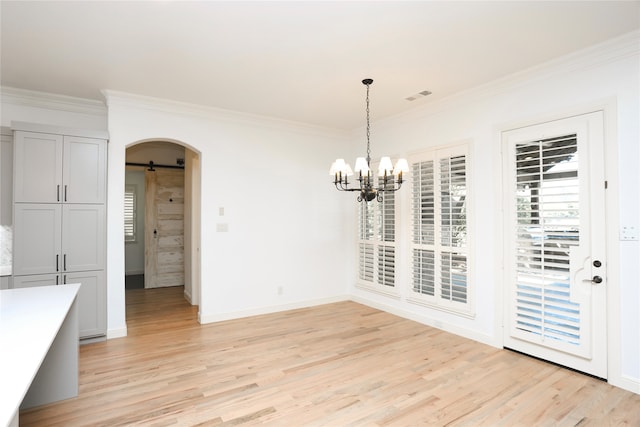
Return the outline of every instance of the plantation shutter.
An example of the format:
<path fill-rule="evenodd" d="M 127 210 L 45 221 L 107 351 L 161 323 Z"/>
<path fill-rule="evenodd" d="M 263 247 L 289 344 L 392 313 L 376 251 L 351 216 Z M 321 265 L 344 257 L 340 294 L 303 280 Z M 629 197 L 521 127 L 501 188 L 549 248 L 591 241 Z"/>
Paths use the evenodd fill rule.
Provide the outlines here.
<path fill-rule="evenodd" d="M 378 226 L 378 241 L 380 242 L 378 248 L 378 284 L 393 287 L 395 283 L 395 192 L 386 192 L 382 194 L 383 199 L 378 206 L 380 212 Z M 388 183 L 389 188 L 393 188 L 393 178 Z M 378 181 L 382 181 L 381 177 Z"/>
<path fill-rule="evenodd" d="M 416 301 L 460 311 L 469 311 L 467 216 L 467 162 L 466 145 L 424 153 L 412 161 L 411 248 L 412 296 Z"/>
<path fill-rule="evenodd" d="M 135 185 L 126 185 L 125 188 L 124 211 L 124 222 L 125 242 L 132 242 L 136 240 L 136 189 Z"/>
<path fill-rule="evenodd" d="M 466 182 L 466 156 L 457 156 L 440 159 L 440 205 L 441 269 L 440 273 L 441 285 L 441 298 L 446 300 L 467 303 L 467 257 L 465 252 L 467 231 L 465 203 L 467 187 Z"/>
<path fill-rule="evenodd" d="M 385 289 L 395 288 L 396 245 L 395 240 L 395 192 L 383 192 L 381 202 L 376 199 L 369 202 L 363 201 L 359 203 L 359 275 L 360 283 L 369 286 Z M 393 188 L 393 178 L 387 182 L 388 188 Z"/>
<path fill-rule="evenodd" d="M 413 180 L 412 197 L 412 239 L 413 245 L 412 254 L 413 290 L 418 293 L 433 296 L 435 295 L 435 199 L 434 163 L 432 159 L 412 164 L 412 176 Z"/>
<path fill-rule="evenodd" d="M 515 152 L 517 192 L 516 203 L 517 219 L 516 228 L 517 268 L 517 297 L 515 302 L 516 328 L 548 339 L 573 345 L 580 344 L 580 305 L 570 301 L 570 272 L 569 257 L 570 247 L 579 245 L 579 193 L 577 140 L 574 134 L 554 138 L 517 144 Z"/>

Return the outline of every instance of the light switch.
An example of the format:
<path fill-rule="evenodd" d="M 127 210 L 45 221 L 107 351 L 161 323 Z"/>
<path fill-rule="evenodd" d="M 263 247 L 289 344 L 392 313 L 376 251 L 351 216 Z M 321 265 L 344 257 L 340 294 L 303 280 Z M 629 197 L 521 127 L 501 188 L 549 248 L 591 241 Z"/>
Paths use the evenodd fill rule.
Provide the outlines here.
<path fill-rule="evenodd" d="M 639 227 L 635 226 L 622 226 L 620 229 L 620 240 L 623 241 L 638 241 L 640 237 Z"/>
<path fill-rule="evenodd" d="M 219 207 L 219 216 L 224 216 L 225 212 L 224 214 L 224 207 Z"/>
<path fill-rule="evenodd" d="M 228 224 L 226 223 L 217 223 L 216 228 L 217 232 L 228 232 Z"/>

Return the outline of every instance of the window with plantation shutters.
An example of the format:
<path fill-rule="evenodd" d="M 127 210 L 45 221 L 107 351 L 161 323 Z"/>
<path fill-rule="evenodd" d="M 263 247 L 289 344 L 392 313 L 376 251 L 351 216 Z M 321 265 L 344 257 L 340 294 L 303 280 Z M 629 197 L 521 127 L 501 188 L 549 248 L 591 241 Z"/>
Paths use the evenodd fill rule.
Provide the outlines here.
<path fill-rule="evenodd" d="M 411 194 L 411 290 L 410 300 L 449 310 L 457 311 L 467 314 L 471 311 L 468 258 L 469 249 L 468 234 L 468 164 L 467 145 L 424 152 L 411 159 L 412 189 Z"/>
<path fill-rule="evenodd" d="M 136 242 L 136 185 L 126 185 L 125 188 L 124 215 L 124 224 L 125 242 Z"/>
<path fill-rule="evenodd" d="M 369 202 L 363 201 L 359 203 L 359 284 L 370 287 L 385 291 L 395 289 L 396 244 L 395 239 L 395 192 L 384 192 L 382 196 L 382 201 L 373 200 Z M 392 188 L 393 182 L 387 184 Z"/>

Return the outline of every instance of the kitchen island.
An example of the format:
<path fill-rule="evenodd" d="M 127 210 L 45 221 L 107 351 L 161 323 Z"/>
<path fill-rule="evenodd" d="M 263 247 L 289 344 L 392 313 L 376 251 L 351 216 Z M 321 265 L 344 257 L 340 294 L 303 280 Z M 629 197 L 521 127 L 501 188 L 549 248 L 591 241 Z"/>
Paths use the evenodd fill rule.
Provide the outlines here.
<path fill-rule="evenodd" d="M 67 285 L 0 290 L 0 426 L 18 426 L 19 410 L 78 396 L 79 327 L 78 322 L 77 295 L 81 284 L 65 284 Z"/>

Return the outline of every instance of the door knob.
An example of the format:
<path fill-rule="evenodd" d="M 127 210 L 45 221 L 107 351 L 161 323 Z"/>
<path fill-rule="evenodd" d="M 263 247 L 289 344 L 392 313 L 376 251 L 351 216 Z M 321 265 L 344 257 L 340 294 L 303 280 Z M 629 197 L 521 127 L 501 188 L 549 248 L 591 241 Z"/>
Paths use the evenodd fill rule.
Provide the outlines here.
<path fill-rule="evenodd" d="M 592 278 L 592 282 L 598 284 L 602 282 L 603 280 L 601 276 L 597 276 L 597 275 Z"/>

